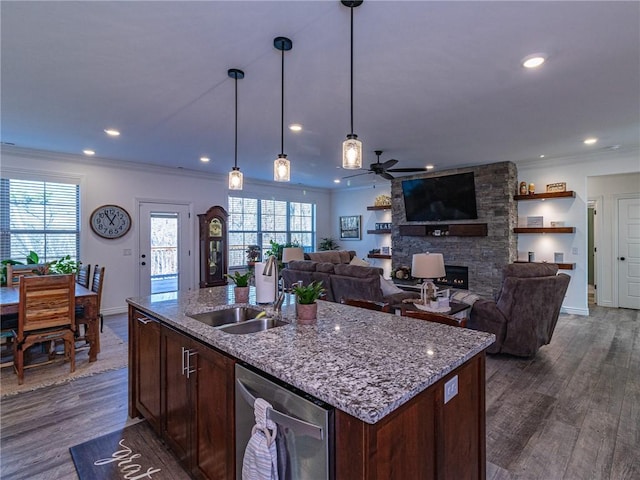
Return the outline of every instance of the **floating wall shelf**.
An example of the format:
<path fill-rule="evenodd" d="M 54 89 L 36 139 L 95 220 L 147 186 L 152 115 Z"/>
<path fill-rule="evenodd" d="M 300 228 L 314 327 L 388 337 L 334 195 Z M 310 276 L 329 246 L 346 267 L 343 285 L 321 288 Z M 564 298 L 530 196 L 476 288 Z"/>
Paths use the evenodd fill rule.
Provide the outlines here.
<path fill-rule="evenodd" d="M 368 258 L 377 259 L 390 259 L 392 258 L 391 255 L 375 254 L 368 254 L 367 256 Z"/>
<path fill-rule="evenodd" d="M 546 227 L 542 228 L 534 227 L 519 227 L 514 229 L 514 233 L 529 234 L 542 234 L 546 233 L 557 234 L 568 234 L 575 233 L 575 227 Z"/>
<path fill-rule="evenodd" d="M 390 205 L 385 205 L 381 206 L 366 206 L 367 210 L 371 211 L 376 210 L 389 210 L 393 207 Z"/>
<path fill-rule="evenodd" d="M 557 266 L 558 264 L 558 269 L 563 270 L 574 270 L 576 267 L 576 263 L 556 263 Z M 517 261 L 513 262 L 516 263 L 555 263 L 553 262 L 537 262 Z"/>
<path fill-rule="evenodd" d="M 542 193 L 537 194 L 523 195 L 515 195 L 513 199 L 517 201 L 528 200 L 539 200 L 555 198 L 559 198 L 568 197 L 575 198 L 576 195 L 574 191 L 566 191 L 564 192 Z"/>
<path fill-rule="evenodd" d="M 376 229 L 372 230 L 367 230 L 367 233 L 370 234 L 392 234 L 391 229 Z"/>

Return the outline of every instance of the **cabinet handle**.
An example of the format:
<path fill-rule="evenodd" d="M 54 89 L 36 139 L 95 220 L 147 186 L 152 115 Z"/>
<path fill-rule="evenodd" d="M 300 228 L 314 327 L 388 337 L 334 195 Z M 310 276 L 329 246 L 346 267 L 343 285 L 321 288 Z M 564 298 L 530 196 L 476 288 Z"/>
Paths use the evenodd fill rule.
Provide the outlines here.
<path fill-rule="evenodd" d="M 187 356 L 186 355 L 187 360 L 186 375 L 188 380 L 190 378 L 190 374 L 192 374 L 196 372 L 195 368 L 192 369 L 191 362 L 191 357 L 197 355 L 197 351 L 192 351 L 188 349 L 186 350 Z"/>
<path fill-rule="evenodd" d="M 181 370 L 183 376 L 188 368 L 185 365 L 185 359 L 187 350 L 183 347 L 181 347 L 182 351 L 182 355 L 181 362 L 182 360 L 181 366 Z"/>
<path fill-rule="evenodd" d="M 143 323 L 141 324 L 146 325 L 150 323 L 154 323 L 157 322 L 153 319 L 145 316 L 141 316 L 137 318 L 138 322 Z"/>

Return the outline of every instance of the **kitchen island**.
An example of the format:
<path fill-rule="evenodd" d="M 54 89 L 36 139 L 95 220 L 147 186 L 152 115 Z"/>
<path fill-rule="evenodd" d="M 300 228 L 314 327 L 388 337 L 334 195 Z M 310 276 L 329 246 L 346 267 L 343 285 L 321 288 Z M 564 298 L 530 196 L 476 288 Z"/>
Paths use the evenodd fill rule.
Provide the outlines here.
<path fill-rule="evenodd" d="M 181 294 L 161 294 L 127 300 L 130 306 L 130 416 L 144 415 L 196 478 L 235 478 L 233 437 L 234 363 L 243 362 L 336 408 L 334 448 L 335 479 L 376 478 L 485 478 L 484 350 L 495 340 L 490 334 L 371 311 L 330 302 L 319 302 L 317 326 L 300 326 L 295 323 L 294 307 L 287 298 L 281 316 L 291 324 L 256 333 L 241 335 L 228 334 L 193 319 L 190 315 L 228 307 L 233 304 L 232 287 L 217 287 Z M 445 383 L 449 391 L 445 402 Z M 184 418 L 174 415 L 180 410 Z"/>

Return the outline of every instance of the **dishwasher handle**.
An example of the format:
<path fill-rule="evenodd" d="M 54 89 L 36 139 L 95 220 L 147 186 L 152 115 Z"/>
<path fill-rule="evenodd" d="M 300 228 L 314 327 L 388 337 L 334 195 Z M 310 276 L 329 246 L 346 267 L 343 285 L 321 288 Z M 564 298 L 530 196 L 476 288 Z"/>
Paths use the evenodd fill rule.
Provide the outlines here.
<path fill-rule="evenodd" d="M 324 435 L 323 428 L 314 424 L 295 418 L 271 408 L 267 408 L 266 413 L 266 417 L 279 425 L 290 428 L 300 435 L 306 435 L 319 440 L 324 440 Z M 256 399 L 248 390 L 246 386 L 242 383 L 240 379 L 236 379 L 239 392 L 246 402 L 253 407 Z"/>

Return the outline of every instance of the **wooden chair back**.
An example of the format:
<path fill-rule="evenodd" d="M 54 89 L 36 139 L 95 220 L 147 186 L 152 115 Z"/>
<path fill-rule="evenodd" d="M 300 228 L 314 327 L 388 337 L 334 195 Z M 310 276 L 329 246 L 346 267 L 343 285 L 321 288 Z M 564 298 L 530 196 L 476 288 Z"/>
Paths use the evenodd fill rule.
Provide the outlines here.
<path fill-rule="evenodd" d="M 96 292 L 98 299 L 97 304 L 97 308 L 98 314 L 100 311 L 101 303 L 101 299 L 104 281 L 105 267 L 101 267 L 96 264 L 93 271 L 91 289 L 95 294 Z"/>
<path fill-rule="evenodd" d="M 6 278 L 8 287 L 17 287 L 22 276 L 33 276 L 45 273 L 48 266 L 45 264 L 35 264 L 19 265 L 6 264 Z"/>
<path fill-rule="evenodd" d="M 64 359 L 70 363 L 70 371 L 75 372 L 75 352 L 74 345 L 75 323 L 75 274 L 61 275 L 26 276 L 20 280 L 20 286 L 18 320 L 18 331 L 14 343 L 14 357 L 13 361 L 19 384 L 23 384 L 25 368 L 50 363 L 56 357 L 55 346 L 57 341 L 64 341 L 65 354 Z M 38 364 L 25 366 L 25 352 L 35 344 L 49 344 L 49 361 Z"/>
<path fill-rule="evenodd" d="M 80 285 L 88 289 L 90 284 L 91 277 L 90 276 L 91 268 L 91 264 L 81 264 L 76 275 L 76 282 Z"/>
<path fill-rule="evenodd" d="M 348 305 L 387 313 L 391 313 L 391 308 L 389 303 L 372 301 L 366 300 L 358 299 L 342 298 L 341 303 Z"/>
<path fill-rule="evenodd" d="M 421 311 L 405 310 L 403 315 L 412 318 L 434 322 L 448 325 L 458 327 L 466 327 L 467 319 L 465 318 L 459 318 L 433 312 Z"/>
<path fill-rule="evenodd" d="M 75 290 L 74 275 L 44 275 L 42 276 L 25 276 L 20 282 L 18 333 L 18 341 L 24 338 L 25 334 L 38 330 L 67 326 L 75 331 Z"/>

